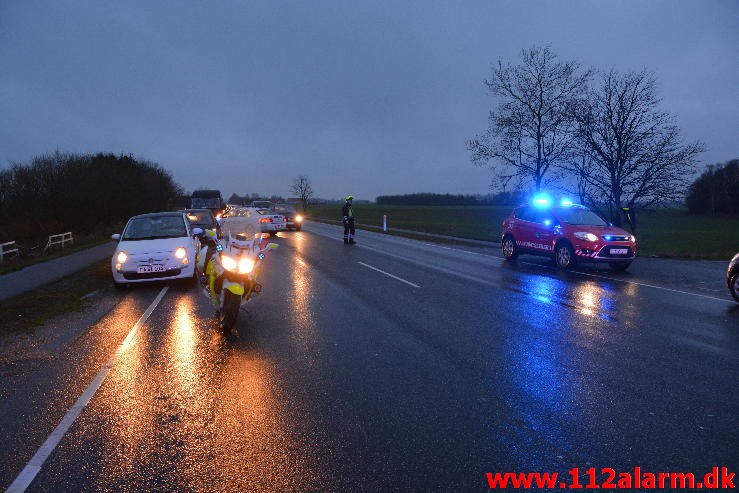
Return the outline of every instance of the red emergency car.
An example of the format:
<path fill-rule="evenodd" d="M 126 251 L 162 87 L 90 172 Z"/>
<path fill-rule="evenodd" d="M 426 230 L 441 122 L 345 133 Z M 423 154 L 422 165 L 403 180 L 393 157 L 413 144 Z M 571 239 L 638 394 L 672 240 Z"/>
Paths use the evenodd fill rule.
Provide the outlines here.
<path fill-rule="evenodd" d="M 554 206 L 549 198 L 538 198 L 528 204 L 517 207 L 503 223 L 502 244 L 503 255 L 507 259 L 514 259 L 521 253 L 552 256 L 559 268 L 566 269 L 573 267 L 579 262 L 606 262 L 613 270 L 622 271 L 628 268 L 636 254 L 636 240 L 634 236 L 622 229 L 612 226 L 598 215 L 586 207 L 565 200 Z"/>

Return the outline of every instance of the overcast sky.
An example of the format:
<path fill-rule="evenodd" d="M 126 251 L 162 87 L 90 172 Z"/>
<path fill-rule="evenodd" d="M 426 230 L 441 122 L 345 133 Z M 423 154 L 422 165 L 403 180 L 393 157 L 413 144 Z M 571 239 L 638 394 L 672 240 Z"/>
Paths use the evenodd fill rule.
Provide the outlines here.
<path fill-rule="evenodd" d="M 549 44 L 562 60 L 575 59 L 596 69 L 639 70 L 646 67 L 657 75 L 664 109 L 675 115 L 687 141 L 702 140 L 709 149 L 701 156 L 704 164 L 737 159 L 739 130 L 739 0 L 476 1 L 204 1 L 0 0 L 0 168 L 52 151 L 91 153 L 102 151 L 129 154 L 160 163 L 187 190 L 206 187 L 219 188 L 226 199 L 232 192 L 289 195 L 289 182 L 301 173 L 311 177 L 317 197 L 341 197 L 348 194 L 372 200 L 378 195 L 420 192 L 487 193 L 491 172 L 471 165 L 464 141 L 485 130 L 488 115 L 495 102 L 483 85 L 497 59 L 516 62 L 523 48 Z"/>

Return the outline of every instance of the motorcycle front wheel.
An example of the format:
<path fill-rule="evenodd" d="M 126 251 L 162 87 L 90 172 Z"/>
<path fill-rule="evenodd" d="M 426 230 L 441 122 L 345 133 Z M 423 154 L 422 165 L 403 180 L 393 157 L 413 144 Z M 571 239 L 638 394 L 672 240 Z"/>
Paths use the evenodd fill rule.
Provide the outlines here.
<path fill-rule="evenodd" d="M 241 301 L 240 296 L 234 294 L 226 289 L 224 297 L 223 307 L 220 311 L 220 317 L 221 327 L 224 333 L 228 333 L 235 325 L 239 312 Z"/>

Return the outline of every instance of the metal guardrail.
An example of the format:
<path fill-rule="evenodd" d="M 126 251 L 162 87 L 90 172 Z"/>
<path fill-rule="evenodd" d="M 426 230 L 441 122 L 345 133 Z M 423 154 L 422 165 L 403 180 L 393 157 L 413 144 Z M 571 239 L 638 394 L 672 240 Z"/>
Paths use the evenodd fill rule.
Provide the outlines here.
<path fill-rule="evenodd" d="M 12 254 L 19 255 L 20 253 L 19 249 L 15 241 L 9 241 L 11 242 L 0 243 L 0 263 L 3 263 L 6 255 Z"/>
<path fill-rule="evenodd" d="M 50 247 L 54 246 L 59 245 L 63 247 L 68 243 L 73 244 L 73 239 L 72 232 L 63 233 L 49 236 L 48 241 L 43 251 L 45 253 Z"/>

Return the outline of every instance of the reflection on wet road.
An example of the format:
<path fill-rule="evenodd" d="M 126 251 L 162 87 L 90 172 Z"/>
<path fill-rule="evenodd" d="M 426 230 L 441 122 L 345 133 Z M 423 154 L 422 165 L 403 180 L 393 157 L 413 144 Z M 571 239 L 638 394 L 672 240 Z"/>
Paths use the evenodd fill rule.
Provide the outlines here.
<path fill-rule="evenodd" d="M 736 467 L 735 449 L 739 442 L 735 382 L 739 380 L 738 314 L 711 300 L 670 297 L 634 284 L 606 281 L 536 266 L 505 263 L 494 257 L 474 256 L 405 240 L 362 237 L 358 247 L 345 247 L 328 227 L 308 225 L 301 233 L 279 235 L 280 249 L 269 255 L 262 278 L 264 290 L 240 315 L 237 338 L 220 334 L 208 300 L 193 286 L 173 286 L 116 363 L 103 385 L 60 443 L 30 487 L 30 491 L 323 491 L 374 490 L 474 491 L 487 489 L 483 472 L 514 470 L 566 471 L 574 467 L 648 468 L 702 472 L 713 465 Z M 139 288 L 126 293 L 115 317 L 90 332 L 102 342 L 108 333 L 120 334 L 145 305 L 152 291 Z M 357 266 L 360 260 L 423 286 L 420 290 Z M 6 406 L 1 418 L 21 428 L 29 426 L 29 417 Z M 12 464 L 2 478 L 8 485 L 19 467 L 8 456 L 0 456 L 0 464 Z M 77 363 L 87 376 L 101 359 L 82 356 Z"/>

